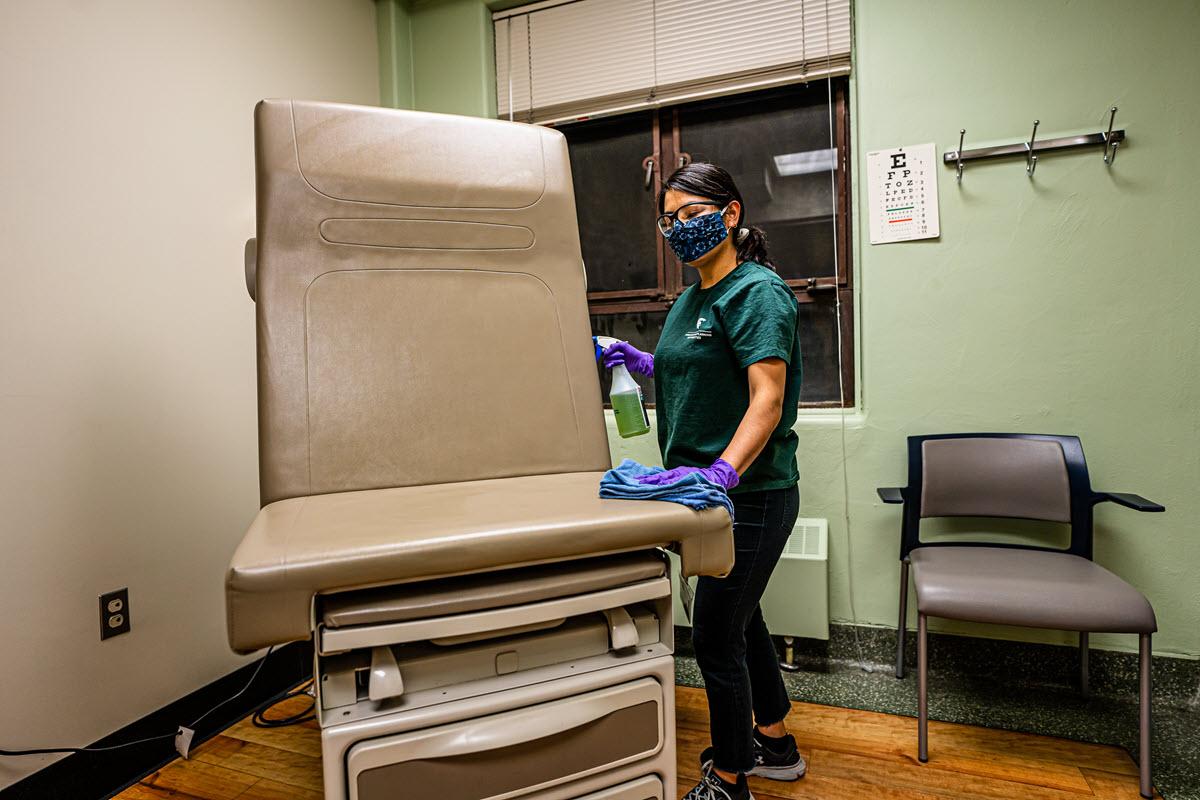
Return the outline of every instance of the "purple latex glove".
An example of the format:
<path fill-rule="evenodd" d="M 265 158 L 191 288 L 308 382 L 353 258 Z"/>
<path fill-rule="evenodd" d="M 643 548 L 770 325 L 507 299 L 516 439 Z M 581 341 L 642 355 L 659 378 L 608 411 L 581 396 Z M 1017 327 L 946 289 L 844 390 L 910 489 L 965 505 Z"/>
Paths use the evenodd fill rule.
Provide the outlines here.
<path fill-rule="evenodd" d="M 623 364 L 632 372 L 645 376 L 652 376 L 654 371 L 654 355 L 638 350 L 627 342 L 619 341 L 609 346 L 603 353 L 603 363 L 606 368 L 611 368 L 617 365 Z"/>
<path fill-rule="evenodd" d="M 698 473 L 711 482 L 721 486 L 728 490 L 737 486 L 740 480 L 738 473 L 729 463 L 721 459 L 717 459 L 709 468 L 681 467 L 659 473 L 638 478 L 638 482 L 642 484 L 663 485 L 674 483 L 690 473 Z"/>

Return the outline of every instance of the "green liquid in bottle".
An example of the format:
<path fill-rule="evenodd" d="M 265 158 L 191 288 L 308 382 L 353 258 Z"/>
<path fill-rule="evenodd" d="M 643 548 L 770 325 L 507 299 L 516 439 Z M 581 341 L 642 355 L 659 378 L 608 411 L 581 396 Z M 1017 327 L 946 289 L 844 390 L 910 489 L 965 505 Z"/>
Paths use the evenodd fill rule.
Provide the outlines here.
<path fill-rule="evenodd" d="M 631 392 L 611 393 L 610 398 L 619 435 L 623 438 L 629 438 L 647 433 L 650 429 L 647 416 L 642 402 L 640 390 Z"/>

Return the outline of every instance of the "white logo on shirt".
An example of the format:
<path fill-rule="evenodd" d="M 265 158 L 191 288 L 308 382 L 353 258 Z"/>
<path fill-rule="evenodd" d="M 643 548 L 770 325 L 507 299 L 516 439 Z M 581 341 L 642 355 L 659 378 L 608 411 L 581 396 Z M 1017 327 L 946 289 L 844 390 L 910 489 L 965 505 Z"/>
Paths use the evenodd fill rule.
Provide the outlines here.
<path fill-rule="evenodd" d="M 696 324 L 696 329 L 685 333 L 685 338 L 693 341 L 697 341 L 703 338 L 708 338 L 712 336 L 712 331 L 701 328 L 707 319 L 703 317 L 699 317 Z"/>

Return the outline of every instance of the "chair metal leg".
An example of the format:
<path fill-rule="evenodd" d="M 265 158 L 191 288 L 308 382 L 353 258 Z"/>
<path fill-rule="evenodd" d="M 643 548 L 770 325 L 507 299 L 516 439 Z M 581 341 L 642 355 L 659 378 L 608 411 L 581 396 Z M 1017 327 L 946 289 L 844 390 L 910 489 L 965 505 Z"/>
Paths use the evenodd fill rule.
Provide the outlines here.
<path fill-rule="evenodd" d="M 1152 798 L 1151 767 L 1151 634 L 1140 634 L 1139 651 L 1140 678 L 1139 683 L 1139 773 L 1140 793 L 1143 798 Z"/>
<path fill-rule="evenodd" d="M 928 661 L 927 654 L 927 624 L 925 615 L 918 613 L 918 640 L 917 644 L 918 652 L 917 656 L 918 664 L 918 741 L 919 747 L 918 758 L 920 762 L 924 763 L 928 761 L 928 735 L 927 680 Z"/>
<path fill-rule="evenodd" d="M 1079 632 L 1080 683 L 1080 688 L 1081 694 L 1085 697 L 1090 696 L 1089 675 L 1089 636 L 1088 632 Z"/>
<path fill-rule="evenodd" d="M 908 560 L 901 560 L 899 599 L 899 615 L 897 627 L 897 650 L 895 676 L 901 680 L 905 675 L 905 645 L 906 636 L 909 565 Z"/>

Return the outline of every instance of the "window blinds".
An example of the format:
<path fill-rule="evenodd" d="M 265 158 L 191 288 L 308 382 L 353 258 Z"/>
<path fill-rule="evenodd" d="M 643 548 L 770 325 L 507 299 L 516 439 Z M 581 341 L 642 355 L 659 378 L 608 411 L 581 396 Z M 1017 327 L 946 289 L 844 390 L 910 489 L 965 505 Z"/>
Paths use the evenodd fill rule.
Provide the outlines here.
<path fill-rule="evenodd" d="M 524 121 L 554 123 L 763 88 L 849 72 L 851 43 L 850 0 L 655 0 L 548 0 L 493 14 L 499 115 Z"/>

